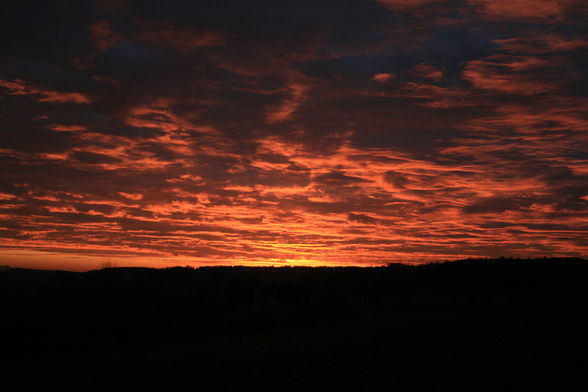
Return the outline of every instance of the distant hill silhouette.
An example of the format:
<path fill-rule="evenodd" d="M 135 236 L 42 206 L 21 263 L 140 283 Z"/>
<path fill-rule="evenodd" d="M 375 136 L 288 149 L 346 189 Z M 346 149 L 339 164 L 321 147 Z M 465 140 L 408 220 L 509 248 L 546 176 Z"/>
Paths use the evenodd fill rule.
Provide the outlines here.
<path fill-rule="evenodd" d="M 241 388 L 246 384 L 277 390 L 333 390 L 347 386 L 366 391 L 377 390 L 382 381 L 402 390 L 443 390 L 477 381 L 477 391 L 491 385 L 506 391 L 517 383 L 528 389 L 532 381 L 557 384 L 559 388 L 585 372 L 587 340 L 585 314 L 588 301 L 588 261 L 581 259 L 478 259 L 414 266 L 399 264 L 373 268 L 341 267 L 217 267 L 152 269 L 146 268 L 108 268 L 82 273 L 11 268 L 0 270 L 0 303 L 2 310 L 0 363 L 4 376 L 19 379 L 22 389 L 59 384 L 61 390 L 88 390 L 107 388 L 178 390 L 214 385 L 215 390 Z"/>

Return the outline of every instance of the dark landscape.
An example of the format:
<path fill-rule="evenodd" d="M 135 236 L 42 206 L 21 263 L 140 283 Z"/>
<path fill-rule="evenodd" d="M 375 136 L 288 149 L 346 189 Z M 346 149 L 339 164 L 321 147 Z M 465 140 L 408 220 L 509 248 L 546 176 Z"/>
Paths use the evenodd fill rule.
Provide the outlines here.
<path fill-rule="evenodd" d="M 472 391 L 491 387 L 500 390 L 551 383 L 561 389 L 567 383 L 579 388 L 586 372 L 586 306 L 588 299 L 588 261 L 575 258 L 536 259 L 475 259 L 415 266 L 399 264 L 370 268 L 344 267 L 327 268 L 287 267 L 115 268 L 106 268 L 85 273 L 7 268 L 0 271 L 0 294 L 3 319 L 1 326 L 3 379 L 16 381 L 20 391 L 53 386 L 72 391 L 121 389 L 194 390 L 221 390 L 248 388 L 282 390 L 332 390 L 350 387 L 365 391 L 387 389 L 426 391 L 477 385 Z"/>

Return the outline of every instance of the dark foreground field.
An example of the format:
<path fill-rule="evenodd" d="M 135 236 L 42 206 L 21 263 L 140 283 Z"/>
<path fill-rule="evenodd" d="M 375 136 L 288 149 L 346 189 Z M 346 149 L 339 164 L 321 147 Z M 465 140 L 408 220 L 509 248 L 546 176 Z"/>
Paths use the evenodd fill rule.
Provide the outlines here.
<path fill-rule="evenodd" d="M 273 390 L 278 391 L 345 390 L 443 391 L 456 388 L 472 390 L 529 390 L 543 385 L 555 390 L 588 390 L 588 340 L 586 316 L 588 300 L 588 261 L 576 259 L 499 260 L 463 261 L 415 267 L 397 265 L 379 268 L 260 268 L 231 267 L 150 269 L 118 268 L 81 273 L 11 269 L 0 271 L 1 339 L 0 374 L 3 385 L 16 385 L 5 391 L 49 390 L 56 385 L 60 391 L 116 390 L 207 391 L 230 390 Z"/>

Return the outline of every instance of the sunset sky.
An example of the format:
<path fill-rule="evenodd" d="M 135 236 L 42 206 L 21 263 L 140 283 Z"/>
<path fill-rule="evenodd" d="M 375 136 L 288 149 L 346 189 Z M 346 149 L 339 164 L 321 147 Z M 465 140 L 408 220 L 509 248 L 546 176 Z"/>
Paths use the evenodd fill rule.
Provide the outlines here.
<path fill-rule="evenodd" d="M 585 256 L 588 246 L 588 2 L 582 0 L 225 0 L 181 1 L 59 0 L 4 3 L 1 17 L 0 88 L 0 265 L 85 270 L 110 262 L 120 266 L 227 265 L 370 265 L 477 257 Z"/>

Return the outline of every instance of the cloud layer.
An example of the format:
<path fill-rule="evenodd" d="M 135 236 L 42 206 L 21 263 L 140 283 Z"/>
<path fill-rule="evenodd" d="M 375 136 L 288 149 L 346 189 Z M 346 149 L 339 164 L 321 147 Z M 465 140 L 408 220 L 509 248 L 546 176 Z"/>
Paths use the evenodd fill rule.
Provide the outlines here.
<path fill-rule="evenodd" d="M 58 255 L 85 269 L 84 260 L 115 258 L 122 264 L 177 263 L 360 265 L 480 256 L 586 255 L 588 215 L 588 27 L 585 22 L 587 8 L 582 1 L 396 0 L 327 0 L 310 3 L 291 0 L 234 2 L 202 1 L 109 1 L 12 5 L 4 14 L 2 50 L 0 54 L 0 258 L 5 264 L 46 259 L 49 268 Z"/>

